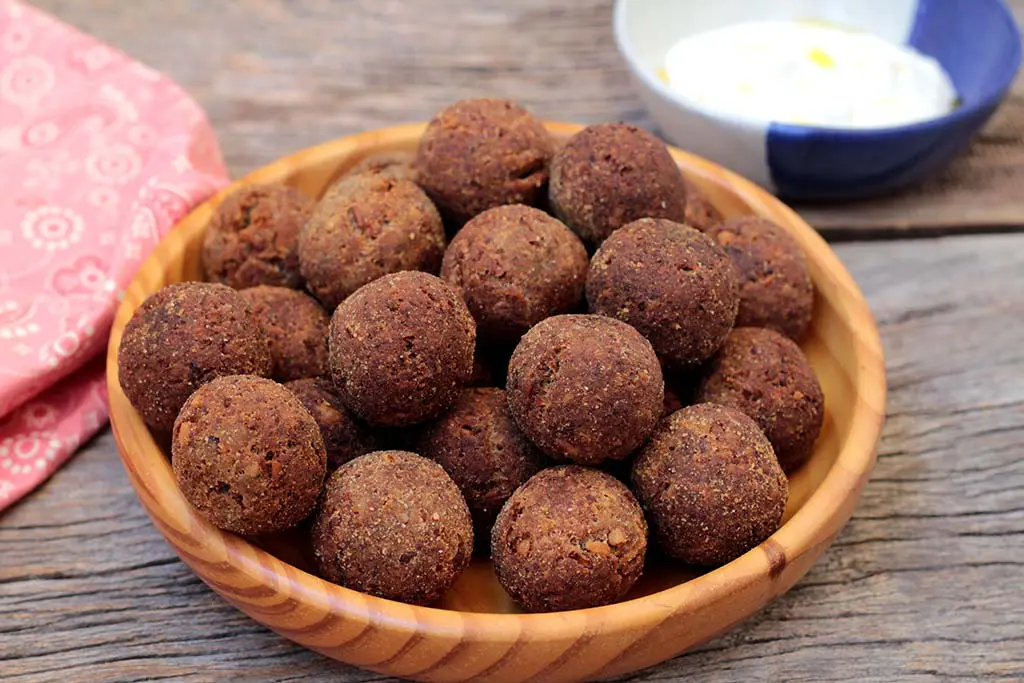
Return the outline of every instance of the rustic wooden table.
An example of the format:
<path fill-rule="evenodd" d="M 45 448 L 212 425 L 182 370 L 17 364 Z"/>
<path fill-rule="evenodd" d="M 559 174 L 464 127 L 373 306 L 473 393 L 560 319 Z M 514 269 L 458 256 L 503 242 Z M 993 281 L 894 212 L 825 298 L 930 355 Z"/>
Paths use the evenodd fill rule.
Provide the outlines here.
<path fill-rule="evenodd" d="M 1024 96 L 1017 93 L 972 151 L 941 181 L 889 203 L 828 209 L 810 215 L 829 235 L 849 240 L 834 245 L 871 303 L 883 335 L 891 391 L 879 462 L 856 515 L 837 542 L 794 590 L 725 636 L 690 654 L 633 677 L 637 680 L 1024 680 L 1024 285 L 1024 190 L 1004 191 L 958 213 L 963 173 L 1024 179 Z M 365 128 L 426 117 L 455 98 L 491 93 L 519 99 L 545 117 L 588 122 L 617 118 L 647 123 L 609 39 L 609 2 L 521 0 L 512 8 L 501 2 L 388 2 L 147 0 L 33 0 L 40 6 L 176 77 L 209 111 L 231 170 L 237 174 L 300 147 Z M 329 661 L 269 632 L 228 606 L 194 577 L 151 526 L 125 478 L 110 431 L 104 431 L 44 486 L 0 518 L 0 680 L 13 681 L 233 680 L 238 681 L 372 681 L 379 677 Z M 933 238 L 936 226 L 953 236 Z"/>

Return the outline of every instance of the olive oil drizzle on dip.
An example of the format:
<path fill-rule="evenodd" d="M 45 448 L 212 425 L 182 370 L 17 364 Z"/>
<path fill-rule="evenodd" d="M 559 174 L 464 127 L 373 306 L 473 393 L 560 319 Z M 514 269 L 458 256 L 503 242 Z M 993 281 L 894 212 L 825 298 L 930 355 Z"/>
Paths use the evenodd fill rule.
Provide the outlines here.
<path fill-rule="evenodd" d="M 943 116 L 957 106 L 957 93 L 950 79 L 937 61 L 907 46 L 894 44 L 871 34 L 811 21 L 769 21 L 742 23 L 684 37 L 668 51 L 661 76 L 676 93 L 705 110 L 720 115 L 763 121 L 832 128 L 879 128 L 911 124 Z"/>

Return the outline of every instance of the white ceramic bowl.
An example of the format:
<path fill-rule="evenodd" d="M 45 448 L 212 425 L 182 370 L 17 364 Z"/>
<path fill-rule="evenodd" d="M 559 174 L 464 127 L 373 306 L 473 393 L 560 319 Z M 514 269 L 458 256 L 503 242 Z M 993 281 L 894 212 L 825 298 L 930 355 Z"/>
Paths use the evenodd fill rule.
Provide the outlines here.
<path fill-rule="evenodd" d="M 849 199 L 886 193 L 917 181 L 944 166 L 966 146 L 1004 98 L 1021 64 L 1021 42 L 1012 14 L 1001 0 L 616 0 L 613 30 L 619 50 L 629 67 L 643 101 L 662 134 L 674 144 L 720 164 L 789 199 Z M 819 20 L 869 32 L 889 41 L 908 45 L 937 59 L 953 80 L 962 104 L 948 115 L 920 123 L 881 129 L 859 130 L 819 128 L 781 124 L 712 113 L 672 90 L 657 74 L 670 47 L 682 37 L 741 22 L 760 20 Z"/>

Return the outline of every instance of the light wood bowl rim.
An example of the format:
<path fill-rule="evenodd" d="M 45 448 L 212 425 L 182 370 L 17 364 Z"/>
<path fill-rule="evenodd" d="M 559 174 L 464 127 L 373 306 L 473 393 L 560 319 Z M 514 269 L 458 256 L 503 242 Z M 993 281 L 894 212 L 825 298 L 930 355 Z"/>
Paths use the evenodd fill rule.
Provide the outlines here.
<path fill-rule="evenodd" d="M 327 613 L 351 613 L 377 627 L 408 632 L 450 634 L 455 628 L 462 639 L 493 643 L 513 640 L 528 629 L 533 640 L 557 637 L 578 624 L 577 617 L 600 621 L 603 633 L 652 629 L 675 612 L 697 608 L 724 598 L 738 586 L 771 579 L 776 570 L 761 545 L 728 564 L 661 592 L 610 605 L 571 612 L 532 614 L 476 613 L 408 605 L 364 594 L 326 582 L 297 568 L 285 576 L 269 571 L 260 560 L 271 559 L 272 567 L 285 564 L 249 543 L 252 552 L 240 553 L 225 541 L 229 535 L 211 526 L 194 512 L 174 485 L 147 501 L 136 479 L 136 470 L 150 466 L 148 458 L 164 458 L 154 440 L 126 441 L 125 435 L 145 428 L 122 392 L 118 379 L 117 354 L 121 333 L 134 310 L 131 301 L 146 291 L 140 273 L 184 257 L 186 237 L 206 226 L 195 218 L 206 208 L 242 185 L 276 181 L 298 166 L 309 166 L 380 145 L 418 138 L 426 124 L 414 123 L 366 132 L 304 149 L 247 174 L 195 209 L 175 227 L 176 239 L 163 239 L 139 271 L 116 314 L 107 354 L 107 378 L 113 431 L 132 484 L 154 521 L 156 512 L 175 518 L 186 515 L 194 544 L 216 550 L 254 585 L 277 587 L 283 580 L 293 600 Z M 755 210 L 766 209 L 785 217 L 789 231 L 845 293 L 843 316 L 858 319 L 856 354 L 860 381 L 849 435 L 827 475 L 805 503 L 767 542 L 781 547 L 790 563 L 806 552 L 822 552 L 849 517 L 843 510 L 850 496 L 857 496 L 873 465 L 883 419 L 886 391 L 883 354 L 878 332 L 864 298 L 844 266 L 820 236 L 794 212 L 758 186 L 705 159 L 670 147 L 671 154 L 685 171 L 720 177 L 736 188 Z M 548 129 L 564 139 L 583 127 L 574 123 L 548 122 Z M 178 552 L 178 543 L 158 524 L 158 528 Z M 453 620 L 453 614 L 467 618 Z"/>

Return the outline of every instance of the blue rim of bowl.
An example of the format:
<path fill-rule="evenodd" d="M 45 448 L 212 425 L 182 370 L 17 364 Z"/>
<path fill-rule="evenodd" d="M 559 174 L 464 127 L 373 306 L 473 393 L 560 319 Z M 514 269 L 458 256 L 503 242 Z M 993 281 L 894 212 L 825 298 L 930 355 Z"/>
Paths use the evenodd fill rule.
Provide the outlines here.
<path fill-rule="evenodd" d="M 670 88 L 639 60 L 625 34 L 626 6 L 631 0 L 616 0 L 613 13 L 613 36 L 620 54 L 624 57 L 634 74 L 663 98 L 679 106 L 693 111 L 713 120 L 723 121 L 742 128 L 755 129 L 770 128 L 774 134 L 794 138 L 831 137 L 845 137 L 855 139 L 864 139 L 882 137 L 896 137 L 906 134 L 930 130 L 970 118 L 987 109 L 997 106 L 1013 84 L 1022 63 L 1022 40 L 1020 30 L 1005 0 L 989 0 L 999 8 L 1001 18 L 1015 39 L 1012 46 L 1013 54 L 999 75 L 998 85 L 983 97 L 979 98 L 968 106 L 960 106 L 943 116 L 903 125 L 877 128 L 845 128 L 808 126 L 727 114 L 711 111 L 684 97 Z"/>

